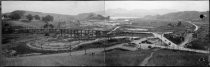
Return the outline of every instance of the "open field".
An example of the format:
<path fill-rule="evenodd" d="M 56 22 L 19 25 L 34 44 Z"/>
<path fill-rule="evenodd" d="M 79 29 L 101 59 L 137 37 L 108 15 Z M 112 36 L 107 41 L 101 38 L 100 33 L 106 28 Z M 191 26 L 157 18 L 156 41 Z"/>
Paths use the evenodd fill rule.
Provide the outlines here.
<path fill-rule="evenodd" d="M 112 50 L 106 51 L 106 59 L 105 59 L 107 67 L 108 66 L 136 66 L 140 64 L 144 59 L 145 58 L 150 55 L 151 51 L 152 50 L 142 50 L 132 51 L 128 51 L 120 49 L 116 49 Z"/>
<path fill-rule="evenodd" d="M 202 54 L 191 52 L 180 51 L 176 51 L 164 49 L 165 50 L 160 50 L 154 53 L 153 57 L 152 57 L 147 65 L 148 66 L 208 66 L 208 54 Z"/>
<path fill-rule="evenodd" d="M 97 54 L 93 56 L 91 55 L 77 55 L 79 56 L 75 55 L 77 56 L 63 55 L 62 54 L 58 56 L 51 55 L 49 56 L 38 56 L 30 57 L 14 58 L 7 58 L 3 61 L 7 64 L 3 64 L 6 66 L 104 66 L 104 54 Z"/>

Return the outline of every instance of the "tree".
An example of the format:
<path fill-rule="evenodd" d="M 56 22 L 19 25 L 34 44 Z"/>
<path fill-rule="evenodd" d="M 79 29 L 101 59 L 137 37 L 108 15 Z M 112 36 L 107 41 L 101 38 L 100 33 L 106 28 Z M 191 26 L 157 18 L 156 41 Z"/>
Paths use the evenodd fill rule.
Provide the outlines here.
<path fill-rule="evenodd" d="M 54 28 L 54 26 L 52 24 L 46 23 L 43 27 L 46 29 Z M 49 36 L 49 30 L 47 30 L 45 34 L 45 36 Z"/>
<path fill-rule="evenodd" d="M 35 15 L 34 17 L 36 20 L 40 20 L 40 16 L 39 15 Z"/>
<path fill-rule="evenodd" d="M 49 29 L 49 28 L 53 28 L 55 27 L 51 24 L 47 23 L 42 27 Z"/>
<path fill-rule="evenodd" d="M 9 18 L 9 15 L 5 14 L 3 14 L 2 17 L 7 18 Z"/>
<path fill-rule="evenodd" d="M 173 24 L 170 23 L 167 25 L 173 27 Z"/>
<path fill-rule="evenodd" d="M 33 20 L 33 16 L 30 14 L 29 13 L 26 17 L 29 21 Z"/>
<path fill-rule="evenodd" d="M 13 20 L 18 20 L 24 15 L 25 11 L 24 11 L 16 10 L 18 11 L 14 11 L 10 13 L 9 18 L 11 18 Z"/>
<path fill-rule="evenodd" d="M 43 16 L 42 21 L 43 21 L 47 23 L 50 21 L 53 21 L 54 20 L 53 16 L 48 15 L 44 17 Z"/>
<path fill-rule="evenodd" d="M 51 24 L 47 22 L 52 21 L 53 21 L 54 17 L 53 19 L 53 16 L 48 15 L 44 17 L 42 17 L 42 21 L 44 21 L 46 23 L 43 27 L 48 29 L 53 28 L 55 27 Z M 45 36 L 49 36 L 49 32 L 48 30 L 45 34 Z"/>
<path fill-rule="evenodd" d="M 16 20 L 18 20 L 22 17 L 20 15 L 15 13 L 16 14 L 11 14 L 10 17 L 11 19 Z"/>
<path fill-rule="evenodd" d="M 178 26 L 182 26 L 180 25 L 182 24 L 180 20 L 177 25 Z"/>

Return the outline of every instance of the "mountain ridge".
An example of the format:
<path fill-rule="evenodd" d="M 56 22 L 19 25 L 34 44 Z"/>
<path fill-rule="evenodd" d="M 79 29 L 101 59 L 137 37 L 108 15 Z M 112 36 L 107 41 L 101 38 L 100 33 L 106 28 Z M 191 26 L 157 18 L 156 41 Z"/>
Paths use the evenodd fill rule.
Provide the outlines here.
<path fill-rule="evenodd" d="M 95 13 L 99 14 L 104 15 L 106 14 L 107 16 L 116 17 L 140 17 L 141 18 L 147 15 L 158 15 L 159 14 L 160 15 L 173 12 L 177 12 L 177 10 L 162 9 L 154 9 L 150 10 L 140 9 L 127 10 L 125 9 L 119 8 L 117 9 L 108 9 L 104 11 L 96 11 Z"/>

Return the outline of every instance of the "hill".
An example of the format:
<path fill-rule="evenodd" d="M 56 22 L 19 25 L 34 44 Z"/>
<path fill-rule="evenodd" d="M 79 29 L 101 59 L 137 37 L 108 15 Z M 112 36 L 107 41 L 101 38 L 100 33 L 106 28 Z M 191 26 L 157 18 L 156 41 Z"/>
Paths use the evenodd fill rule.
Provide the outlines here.
<path fill-rule="evenodd" d="M 29 11 L 21 10 L 17 10 L 12 12 L 10 13 L 12 13 L 15 12 L 23 14 L 22 15 L 21 19 L 22 18 L 25 18 L 26 15 L 31 14 L 32 16 L 39 15 L 41 17 L 43 17 L 47 15 L 50 15 L 54 17 L 54 22 L 61 22 L 66 21 L 66 22 L 74 20 L 90 20 L 88 19 L 97 20 L 103 20 L 107 18 L 103 16 L 98 14 L 92 13 L 83 13 L 76 15 L 66 15 L 62 14 L 48 13 L 39 12 Z M 11 14 L 9 13 L 4 13 L 8 15 L 9 14 Z"/>
<path fill-rule="evenodd" d="M 109 19 L 109 17 L 105 17 L 99 14 L 93 13 L 80 13 L 82 14 L 78 14 L 76 17 L 79 19 L 86 20 L 102 20 Z"/>
<path fill-rule="evenodd" d="M 117 9 L 108 9 L 104 11 L 102 11 L 94 12 L 102 15 L 106 14 L 105 15 L 113 17 L 140 17 L 141 18 L 147 15 L 155 15 L 160 14 L 160 15 L 173 12 L 178 12 L 175 10 L 161 9 L 146 10 L 142 9 L 136 9 L 130 10 L 119 8 Z"/>
<path fill-rule="evenodd" d="M 105 17 L 99 14 L 91 13 L 83 13 L 76 15 L 65 15 L 61 14 L 49 13 L 38 12 L 30 11 L 21 10 L 17 10 L 9 13 L 4 13 L 3 15 L 11 16 L 9 15 L 16 13 L 20 15 L 22 17 L 19 19 L 26 19 L 26 16 L 30 14 L 33 16 L 37 15 L 41 17 L 41 18 L 46 16 L 49 15 L 54 17 L 54 20 L 51 22 L 49 23 L 52 24 L 57 28 L 59 27 L 66 28 L 77 28 L 78 26 L 79 24 L 80 26 L 80 21 L 82 21 L 86 22 L 88 20 L 97 20 L 102 21 L 106 19 L 109 19 L 109 17 Z M 33 20 L 27 23 L 25 23 L 21 20 L 9 20 L 13 22 L 7 22 L 12 25 L 27 27 L 26 26 L 32 27 L 30 26 L 34 27 L 38 27 L 39 29 L 39 27 L 44 25 L 45 23 L 43 21 L 39 20 Z"/>
<path fill-rule="evenodd" d="M 209 11 L 204 12 L 192 11 L 184 11 L 180 12 L 175 12 L 162 15 L 157 15 L 153 16 L 155 15 L 151 16 L 153 15 L 148 15 L 143 18 L 150 19 L 164 19 L 167 20 L 165 19 L 170 20 L 198 20 L 201 18 L 199 17 L 202 13 L 203 14 L 207 16 L 206 21 L 210 20 L 209 19 Z"/>

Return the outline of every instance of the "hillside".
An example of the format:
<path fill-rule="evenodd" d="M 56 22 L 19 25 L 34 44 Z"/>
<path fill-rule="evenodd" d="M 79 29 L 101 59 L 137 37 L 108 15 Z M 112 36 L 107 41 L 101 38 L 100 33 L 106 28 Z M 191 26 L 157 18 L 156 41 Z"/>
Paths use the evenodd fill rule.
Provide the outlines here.
<path fill-rule="evenodd" d="M 60 27 L 65 28 L 78 28 L 78 26 L 80 23 L 79 24 L 80 20 L 82 23 L 83 21 L 86 22 L 88 20 L 97 20 L 102 21 L 106 19 L 110 19 L 107 17 L 105 17 L 101 15 L 93 13 L 83 13 L 76 15 L 65 15 L 61 14 L 47 13 L 38 12 L 28 11 L 21 10 L 17 10 L 9 13 L 4 13 L 3 15 L 11 16 L 9 15 L 14 14 L 19 14 L 21 17 L 21 19 L 26 19 L 26 16 L 30 14 L 33 16 L 37 15 L 41 17 L 41 18 L 46 16 L 49 15 L 54 17 L 54 20 L 51 22 L 49 23 L 52 24 L 57 28 L 59 27 L 62 28 Z M 32 27 L 36 27 L 40 28 L 39 27 L 44 25 L 45 23 L 41 20 L 34 20 L 30 22 L 26 23 L 25 23 L 21 20 L 17 21 L 19 20 L 11 20 L 8 22 L 6 22 L 14 26 L 21 26 L 25 27 L 27 26 Z"/>
<path fill-rule="evenodd" d="M 148 15 L 155 15 L 160 14 L 160 15 L 173 12 L 178 12 L 175 10 L 161 9 L 146 10 L 142 9 L 136 9 L 130 10 L 119 8 L 117 9 L 108 9 L 104 11 L 100 11 L 96 12 L 95 13 L 103 15 L 105 14 L 106 16 L 117 17 L 140 17 L 140 18 L 145 16 Z"/>
<path fill-rule="evenodd" d="M 25 18 L 23 17 L 29 14 L 33 15 L 31 16 L 40 15 L 38 16 L 43 17 L 47 15 L 50 15 L 54 17 L 54 22 L 63 22 L 64 21 L 69 22 L 73 20 L 90 20 L 88 19 L 97 20 L 103 20 L 107 18 L 105 17 L 104 17 L 101 15 L 93 13 L 83 13 L 76 15 L 67 15 L 61 14 L 49 13 L 37 12 L 29 11 L 21 10 L 17 10 L 12 12 L 22 13 L 22 15 L 23 13 L 22 18 Z M 4 14 L 8 14 L 10 13 L 6 13 Z"/>
<path fill-rule="evenodd" d="M 210 20 L 209 19 L 209 11 L 204 12 L 192 11 L 184 11 L 180 12 L 175 12 L 162 15 L 154 15 L 156 16 L 148 15 L 143 18 L 150 19 L 160 19 L 175 20 L 197 20 L 201 18 L 199 16 L 202 14 L 206 15 L 207 17 L 206 21 Z"/>
<path fill-rule="evenodd" d="M 105 17 L 99 14 L 93 13 L 80 13 L 82 14 L 78 14 L 77 17 L 76 15 L 77 19 L 88 20 L 100 20 L 109 19 L 109 17 Z"/>

